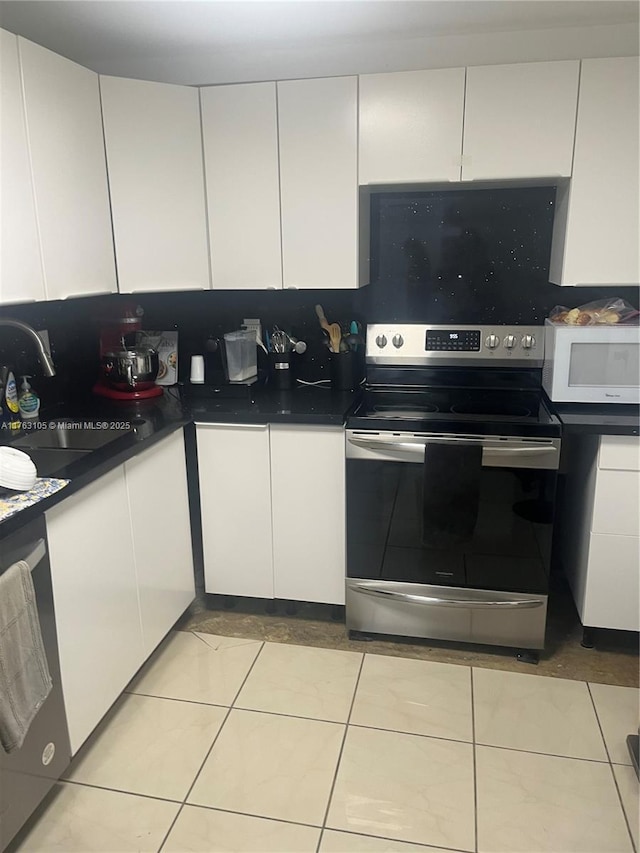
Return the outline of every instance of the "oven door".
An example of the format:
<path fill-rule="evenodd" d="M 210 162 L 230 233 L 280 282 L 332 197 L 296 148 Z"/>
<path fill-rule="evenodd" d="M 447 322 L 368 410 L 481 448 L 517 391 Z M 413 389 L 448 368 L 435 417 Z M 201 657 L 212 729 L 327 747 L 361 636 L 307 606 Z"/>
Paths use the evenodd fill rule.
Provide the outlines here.
<path fill-rule="evenodd" d="M 560 439 L 347 430 L 347 627 L 358 630 L 539 648 L 543 647 L 555 487 L 560 451 Z"/>

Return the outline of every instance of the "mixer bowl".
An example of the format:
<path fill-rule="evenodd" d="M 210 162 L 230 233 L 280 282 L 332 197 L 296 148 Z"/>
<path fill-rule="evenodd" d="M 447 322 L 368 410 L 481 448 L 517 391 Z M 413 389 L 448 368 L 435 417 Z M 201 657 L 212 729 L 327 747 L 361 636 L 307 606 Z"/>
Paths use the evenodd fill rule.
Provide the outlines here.
<path fill-rule="evenodd" d="M 106 352 L 101 359 L 101 373 L 105 381 L 115 389 L 123 391 L 141 391 L 153 387 L 158 373 L 159 365 L 158 353 L 151 348 L 139 347 L 120 351 Z"/>

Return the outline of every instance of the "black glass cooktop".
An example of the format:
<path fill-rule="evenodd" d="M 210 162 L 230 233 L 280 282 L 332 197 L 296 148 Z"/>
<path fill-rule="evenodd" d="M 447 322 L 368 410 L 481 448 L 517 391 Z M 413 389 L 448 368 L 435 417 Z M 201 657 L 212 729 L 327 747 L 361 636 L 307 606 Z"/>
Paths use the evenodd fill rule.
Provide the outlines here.
<path fill-rule="evenodd" d="M 459 430 L 484 433 L 560 435 L 560 423 L 546 406 L 542 390 L 538 387 L 444 387 L 415 387 L 389 386 L 365 388 L 361 403 L 347 423 L 347 428 L 407 431 Z"/>

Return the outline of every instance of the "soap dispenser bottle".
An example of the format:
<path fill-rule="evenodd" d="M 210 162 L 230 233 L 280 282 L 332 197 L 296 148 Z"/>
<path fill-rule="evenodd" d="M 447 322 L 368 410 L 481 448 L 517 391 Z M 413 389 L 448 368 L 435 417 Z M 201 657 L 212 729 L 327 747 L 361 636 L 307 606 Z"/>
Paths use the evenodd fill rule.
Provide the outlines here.
<path fill-rule="evenodd" d="M 38 417 L 40 405 L 40 400 L 29 384 L 28 380 L 30 376 L 24 374 L 18 401 L 20 414 L 23 420 L 32 420 Z"/>

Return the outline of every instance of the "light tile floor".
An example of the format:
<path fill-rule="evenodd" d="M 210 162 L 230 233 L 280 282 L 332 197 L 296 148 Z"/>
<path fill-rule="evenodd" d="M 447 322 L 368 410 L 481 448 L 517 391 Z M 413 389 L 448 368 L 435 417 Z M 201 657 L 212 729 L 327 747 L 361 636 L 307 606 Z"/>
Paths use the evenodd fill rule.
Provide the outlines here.
<path fill-rule="evenodd" d="M 638 728 L 639 690 L 459 665 L 222 637 L 194 632 L 174 632 L 130 686 L 75 760 L 46 807 L 21 836 L 14 850 L 67 853 L 149 851 L 216 853 L 358 853 L 462 851 L 476 853 L 630 853 L 638 850 L 638 784 L 625 744 L 626 735 Z"/>

